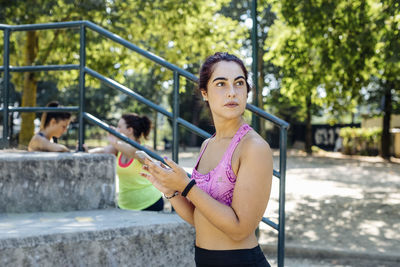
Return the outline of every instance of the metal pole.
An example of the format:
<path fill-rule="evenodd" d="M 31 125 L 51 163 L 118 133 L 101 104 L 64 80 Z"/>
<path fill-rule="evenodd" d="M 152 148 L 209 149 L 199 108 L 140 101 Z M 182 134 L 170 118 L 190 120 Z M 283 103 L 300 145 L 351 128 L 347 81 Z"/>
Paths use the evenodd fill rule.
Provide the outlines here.
<path fill-rule="evenodd" d="M 4 66 L 4 70 L 3 91 L 3 142 L 2 146 L 3 148 L 7 148 L 9 147 L 8 126 L 9 116 L 8 118 L 9 113 L 9 109 L 8 111 L 9 105 L 9 77 L 9 48 L 10 30 L 5 28 L 4 33 L 4 56 L 3 60 Z"/>
<path fill-rule="evenodd" d="M 179 157 L 178 158 L 179 148 L 179 130 L 178 126 L 179 110 L 179 76 L 178 72 L 174 71 L 173 74 L 173 80 L 174 84 L 173 93 L 173 118 L 172 122 L 173 128 L 173 144 L 172 157 L 174 162 L 178 163 Z"/>
<path fill-rule="evenodd" d="M 85 106 L 84 108 L 85 100 L 85 73 L 86 57 L 86 53 L 85 49 L 86 41 L 85 34 L 86 32 L 85 25 L 82 23 L 80 27 L 80 64 L 79 68 L 80 72 L 79 81 L 80 94 L 79 101 L 79 133 L 78 150 L 80 151 L 84 151 L 83 147 L 84 141 L 85 128 L 84 121 L 84 117 L 83 115 L 85 111 Z"/>
<path fill-rule="evenodd" d="M 280 131 L 280 167 L 279 171 L 281 176 L 280 175 L 279 202 L 279 209 L 278 242 L 278 267 L 284 267 L 285 240 L 285 188 L 286 166 L 286 161 L 287 157 L 286 153 L 287 149 L 287 128 L 281 126 Z"/>
<path fill-rule="evenodd" d="M 253 24 L 251 37 L 252 37 L 252 62 L 253 84 L 253 89 L 254 87 L 253 94 L 254 92 L 253 101 L 253 105 L 257 107 L 259 107 L 258 98 L 259 91 L 258 84 L 258 33 L 257 31 L 258 27 L 257 16 L 257 0 L 253 0 L 252 3 L 251 12 Z M 259 131 L 260 127 L 259 123 L 259 119 L 253 112 L 252 117 L 252 124 L 253 128 L 257 131 Z"/>

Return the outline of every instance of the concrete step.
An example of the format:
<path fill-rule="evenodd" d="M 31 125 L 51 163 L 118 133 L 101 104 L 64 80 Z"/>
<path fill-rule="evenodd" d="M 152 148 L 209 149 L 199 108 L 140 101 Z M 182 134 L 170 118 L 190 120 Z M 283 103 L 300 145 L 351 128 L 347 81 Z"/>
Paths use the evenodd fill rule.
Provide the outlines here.
<path fill-rule="evenodd" d="M 53 212 L 62 211 L 85 210 L 115 207 L 115 156 L 106 154 L 71 153 L 26 152 L 5 152 L 0 154 L 0 213 L 19 213 L 48 211 Z"/>
<path fill-rule="evenodd" d="M 54 213 L 44 212 L 17 214 L 0 214 L 0 266 L 194 266 L 194 229 L 174 213 L 165 213 L 121 210 L 117 209 L 60 212 Z"/>

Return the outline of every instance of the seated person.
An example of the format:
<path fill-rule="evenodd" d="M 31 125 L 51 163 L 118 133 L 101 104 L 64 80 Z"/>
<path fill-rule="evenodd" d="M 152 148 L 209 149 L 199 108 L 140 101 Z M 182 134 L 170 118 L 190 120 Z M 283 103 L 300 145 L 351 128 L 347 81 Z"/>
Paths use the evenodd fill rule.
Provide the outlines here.
<path fill-rule="evenodd" d="M 71 118 L 71 114 L 67 112 L 44 112 L 41 119 L 40 131 L 33 136 L 29 143 L 28 147 L 28 151 L 35 151 L 58 152 L 69 152 L 69 149 L 65 146 L 61 144 L 56 144 L 56 138 L 60 138 L 67 130 L 70 123 Z M 61 107 L 57 101 L 53 101 L 49 103 L 48 102 L 47 107 Z"/>
<path fill-rule="evenodd" d="M 142 168 L 142 159 L 138 157 L 136 153 L 137 149 L 129 144 L 122 141 L 113 135 L 109 134 L 108 138 L 109 146 L 90 149 L 88 153 L 108 153 L 117 156 L 117 164 L 116 169 L 119 180 L 118 186 L 119 190 L 118 195 L 118 205 L 120 209 L 155 211 L 163 211 L 164 203 L 161 192 L 153 186 L 151 182 L 141 176 Z M 116 131 L 140 144 L 142 138 L 147 138 L 150 132 L 151 126 L 151 120 L 146 116 L 139 116 L 136 114 L 124 114 L 118 123 Z M 83 147 L 87 150 L 86 146 Z"/>

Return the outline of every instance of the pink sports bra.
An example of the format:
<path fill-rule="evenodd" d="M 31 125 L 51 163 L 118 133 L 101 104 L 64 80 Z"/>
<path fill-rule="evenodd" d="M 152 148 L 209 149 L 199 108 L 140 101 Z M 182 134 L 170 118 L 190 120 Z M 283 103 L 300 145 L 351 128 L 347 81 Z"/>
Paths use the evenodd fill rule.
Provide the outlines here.
<path fill-rule="evenodd" d="M 236 176 L 232 168 L 231 162 L 233 153 L 240 141 L 252 128 L 247 124 L 243 124 L 238 130 L 232 139 L 228 148 L 223 155 L 222 159 L 216 167 L 207 174 L 202 174 L 197 171 L 198 164 L 208 145 L 208 141 L 204 148 L 201 152 L 192 173 L 192 179 L 195 179 L 197 186 L 212 197 L 218 201 L 228 206 L 230 206 L 232 202 L 233 193 L 236 181 Z M 215 136 L 214 134 L 211 138 Z"/>

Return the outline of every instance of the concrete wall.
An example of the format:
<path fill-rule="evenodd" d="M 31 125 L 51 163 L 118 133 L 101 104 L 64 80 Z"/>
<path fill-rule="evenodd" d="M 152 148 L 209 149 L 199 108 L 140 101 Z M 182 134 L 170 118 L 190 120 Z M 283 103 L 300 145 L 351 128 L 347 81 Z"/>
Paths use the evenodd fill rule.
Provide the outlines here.
<path fill-rule="evenodd" d="M 111 207 L 115 207 L 115 159 L 114 155 L 100 154 L 74 153 L 24 152 L 15 153 L 9 152 L 4 152 L 0 154 L 0 213 L 21 213 L 26 212 L 49 211 L 55 212 L 62 211 L 100 209 Z"/>
<path fill-rule="evenodd" d="M 377 117 L 373 118 L 363 118 L 362 120 L 361 127 L 364 128 L 373 128 L 375 127 L 382 128 L 383 121 L 383 117 Z M 390 128 L 400 128 L 400 115 L 397 115 L 395 114 L 391 116 L 391 119 Z"/>
<path fill-rule="evenodd" d="M 56 213 L 45 213 L 0 215 L 0 266 L 15 266 L 22 267 L 39 266 L 44 267 L 49 266 L 105 266 L 109 267 L 120 266 L 194 266 L 194 229 L 175 214 L 169 214 L 153 212 L 133 211 L 114 209 L 107 209 L 103 210 Z"/>

